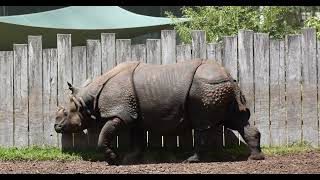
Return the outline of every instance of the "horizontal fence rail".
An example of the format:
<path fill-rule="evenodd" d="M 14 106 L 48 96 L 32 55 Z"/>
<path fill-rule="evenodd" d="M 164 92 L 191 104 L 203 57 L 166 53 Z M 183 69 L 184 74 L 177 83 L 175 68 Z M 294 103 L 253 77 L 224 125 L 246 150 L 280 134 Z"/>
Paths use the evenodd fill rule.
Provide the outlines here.
<path fill-rule="evenodd" d="M 256 33 L 250 30 L 240 30 L 236 36 L 224 36 L 222 42 L 216 43 L 206 43 L 206 31 L 196 30 L 191 32 L 192 44 L 176 45 L 176 30 L 162 30 L 160 39 L 147 39 L 145 44 L 131 44 L 131 39 L 116 39 L 116 33 L 101 33 L 101 39 L 88 39 L 85 46 L 72 46 L 71 42 L 72 34 L 57 34 L 57 48 L 42 49 L 42 36 L 28 36 L 27 44 L 13 44 L 13 51 L 0 51 L 0 84 L 0 146 L 7 147 L 48 146 L 55 146 L 67 150 L 78 150 L 96 147 L 99 131 L 98 127 L 89 129 L 87 134 L 57 134 L 54 130 L 55 112 L 58 105 L 65 106 L 69 99 L 70 92 L 67 86 L 67 81 L 72 82 L 75 86 L 79 86 L 89 78 L 93 78 L 106 72 L 122 62 L 135 60 L 153 64 L 168 64 L 200 58 L 216 61 L 228 69 L 233 78 L 237 80 L 247 99 L 248 106 L 251 111 L 250 122 L 256 126 L 261 132 L 261 144 L 267 146 L 288 145 L 295 143 L 307 142 L 315 147 L 319 147 L 319 90 L 318 85 L 320 78 L 319 64 L 320 60 L 320 48 L 315 29 L 309 28 L 303 30 L 302 34 L 288 35 L 282 40 L 269 39 L 269 34 L 263 33 Z M 156 134 L 150 130 L 145 130 L 145 139 L 146 145 L 149 149 L 192 150 L 194 143 L 194 131 L 181 133 L 177 136 Z M 238 132 L 219 126 L 211 129 L 209 145 L 212 149 L 241 144 L 241 138 Z M 112 144 L 119 149 L 126 150 L 130 146 L 128 132 L 121 132 Z"/>

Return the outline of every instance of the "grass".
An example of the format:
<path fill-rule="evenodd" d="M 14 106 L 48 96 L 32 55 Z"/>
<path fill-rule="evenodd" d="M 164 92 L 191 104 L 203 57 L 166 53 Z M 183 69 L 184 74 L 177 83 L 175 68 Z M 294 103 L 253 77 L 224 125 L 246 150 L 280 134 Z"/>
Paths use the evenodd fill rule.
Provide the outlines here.
<path fill-rule="evenodd" d="M 47 160 L 68 161 L 75 161 L 79 160 L 96 161 L 103 160 L 103 154 L 94 151 L 78 152 L 61 152 L 60 148 L 54 147 L 40 147 L 18 148 L 6 148 L 0 147 L 0 161 L 43 161 Z M 249 153 L 248 148 L 244 145 L 233 147 L 228 147 L 221 150 L 214 150 L 209 152 L 208 155 L 211 160 L 223 161 L 224 160 L 239 160 L 243 158 L 248 157 Z M 268 156 L 273 155 L 281 155 L 293 153 L 305 152 L 316 151 L 320 151 L 320 148 L 314 148 L 306 143 L 296 143 L 286 146 L 266 147 L 262 147 L 263 153 Z M 166 159 L 166 157 L 170 160 L 182 160 L 188 157 L 190 153 L 167 152 L 163 151 L 153 152 L 147 151 L 144 156 L 144 159 L 149 159 L 149 162 L 154 161 L 160 161 Z"/>
<path fill-rule="evenodd" d="M 51 160 L 72 161 L 77 160 L 81 160 L 81 157 L 75 153 L 65 153 L 61 152 L 61 150 L 55 147 L 39 147 L 19 148 L 6 148 L 0 147 L 0 161 L 38 161 Z"/>
<path fill-rule="evenodd" d="M 312 147 L 309 143 L 303 142 L 305 143 L 293 143 L 287 146 L 263 147 L 262 146 L 262 151 L 267 155 L 282 155 L 294 153 L 305 152 L 316 151 L 320 151 L 320 148 L 316 148 Z"/>

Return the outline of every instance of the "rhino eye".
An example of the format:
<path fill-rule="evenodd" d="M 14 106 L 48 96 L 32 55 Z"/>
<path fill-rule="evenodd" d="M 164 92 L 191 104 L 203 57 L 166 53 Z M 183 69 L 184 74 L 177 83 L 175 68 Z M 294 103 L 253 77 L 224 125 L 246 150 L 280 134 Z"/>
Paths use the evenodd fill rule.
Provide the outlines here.
<path fill-rule="evenodd" d="M 64 112 L 64 116 L 67 116 L 68 114 L 65 110 Z"/>

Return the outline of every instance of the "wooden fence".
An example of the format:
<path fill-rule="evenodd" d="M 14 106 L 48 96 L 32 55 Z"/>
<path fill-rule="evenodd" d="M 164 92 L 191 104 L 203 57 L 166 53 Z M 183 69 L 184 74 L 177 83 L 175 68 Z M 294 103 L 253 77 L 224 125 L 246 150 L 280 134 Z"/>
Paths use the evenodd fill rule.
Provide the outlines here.
<path fill-rule="evenodd" d="M 75 86 L 79 86 L 88 78 L 92 78 L 105 72 L 122 62 L 134 60 L 157 64 L 173 63 L 194 58 L 207 58 L 223 64 L 239 82 L 241 87 L 245 94 L 251 111 L 251 123 L 258 127 L 262 134 L 261 144 L 266 145 L 285 145 L 305 141 L 319 147 L 319 124 L 318 79 L 320 79 L 320 73 L 318 69 L 320 48 L 315 29 L 304 29 L 302 34 L 286 36 L 285 40 L 275 40 L 269 39 L 269 35 L 264 33 L 255 33 L 250 30 L 240 30 L 237 36 L 226 36 L 221 43 L 207 43 L 205 31 L 196 30 L 192 32 L 192 44 L 176 45 L 176 32 L 172 30 L 162 30 L 160 39 L 147 39 L 145 44 L 131 45 L 131 39 L 116 39 L 115 33 L 107 33 L 101 34 L 101 40 L 87 40 L 86 46 L 72 47 L 70 34 L 57 34 L 57 48 L 51 49 L 42 49 L 42 36 L 28 36 L 28 44 L 13 44 L 13 51 L 0 51 L 0 101 L 0 146 L 9 147 L 22 147 L 36 145 L 40 146 L 47 145 L 57 146 L 66 149 L 94 147 L 97 140 L 97 129 L 89 129 L 87 134 L 59 135 L 54 131 L 55 111 L 58 104 L 64 105 L 68 100 L 69 92 L 66 81 L 72 82 Z M 162 136 L 146 131 L 146 146 L 152 149 L 166 148 L 191 150 L 193 146 L 193 131 L 177 136 Z M 211 132 L 211 147 L 218 147 L 239 144 L 238 134 L 218 126 L 217 129 Z M 122 132 L 114 143 L 121 149 L 129 148 L 127 133 Z"/>

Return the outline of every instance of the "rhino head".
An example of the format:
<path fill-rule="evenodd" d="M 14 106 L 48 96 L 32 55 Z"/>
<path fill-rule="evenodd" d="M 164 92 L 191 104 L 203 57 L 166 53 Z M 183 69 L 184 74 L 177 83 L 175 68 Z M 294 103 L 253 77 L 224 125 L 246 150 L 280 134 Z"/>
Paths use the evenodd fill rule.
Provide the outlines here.
<path fill-rule="evenodd" d="M 75 87 L 74 87 L 68 82 L 69 89 L 72 91 L 69 102 L 66 108 L 62 106 L 58 106 L 56 112 L 56 118 L 54 126 L 55 131 L 58 133 L 78 133 L 82 131 L 87 128 L 86 125 L 85 119 L 82 113 L 82 109 L 83 107 L 81 103 L 77 97 L 76 96 L 79 91 L 79 89 Z"/>

